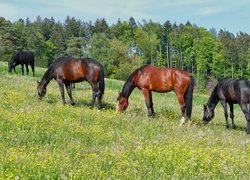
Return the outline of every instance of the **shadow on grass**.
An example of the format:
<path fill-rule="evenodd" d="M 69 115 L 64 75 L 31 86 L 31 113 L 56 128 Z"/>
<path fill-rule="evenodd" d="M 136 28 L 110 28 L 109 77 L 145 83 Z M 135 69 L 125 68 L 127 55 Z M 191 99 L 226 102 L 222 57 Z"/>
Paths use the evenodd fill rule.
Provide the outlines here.
<path fill-rule="evenodd" d="M 213 129 L 220 128 L 231 131 L 245 131 L 248 129 L 244 126 L 239 126 L 237 124 L 235 128 L 231 127 L 233 126 L 231 125 L 227 128 L 225 124 L 223 123 L 211 123 L 205 124 L 201 121 L 197 122 L 196 121 L 197 126 L 211 127 Z"/>
<path fill-rule="evenodd" d="M 79 107 L 86 106 L 90 108 L 91 108 L 91 100 L 81 100 L 77 102 L 74 103 L 77 103 L 73 106 Z M 102 102 L 102 108 L 100 109 L 110 110 L 114 110 L 116 109 L 114 105 L 110 103 L 103 101 Z M 94 106 L 95 107 L 97 107 L 97 101 L 96 99 Z"/>
<path fill-rule="evenodd" d="M 180 120 L 181 116 L 181 114 L 178 110 L 178 112 L 172 109 L 167 108 L 163 108 L 161 109 L 160 110 L 160 111 L 156 113 L 156 116 L 160 116 L 161 115 L 166 117 L 170 119 L 179 120 Z"/>

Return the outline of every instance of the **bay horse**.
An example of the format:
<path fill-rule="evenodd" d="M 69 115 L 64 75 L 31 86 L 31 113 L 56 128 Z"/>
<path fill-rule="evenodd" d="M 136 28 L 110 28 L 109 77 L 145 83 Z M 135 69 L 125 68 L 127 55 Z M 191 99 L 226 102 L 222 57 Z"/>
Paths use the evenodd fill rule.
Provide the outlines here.
<path fill-rule="evenodd" d="M 93 93 L 92 94 L 91 108 L 94 107 L 96 96 L 98 100 L 98 109 L 101 109 L 101 100 L 103 96 L 105 88 L 104 75 L 104 70 L 102 65 L 97 61 L 93 59 L 89 58 L 82 58 L 78 59 L 73 57 L 64 57 L 59 58 L 53 63 L 51 65 L 45 73 L 42 78 L 40 82 L 38 80 L 37 92 L 38 90 L 38 96 L 42 99 L 46 93 L 46 89 L 47 85 L 52 79 L 56 80 L 59 86 L 60 91 L 63 104 L 66 104 L 64 92 L 64 85 L 65 85 L 68 95 L 70 98 L 70 105 L 76 105 L 72 97 L 72 92 L 71 83 L 74 83 L 83 81 L 87 81 L 91 85 Z"/>
<path fill-rule="evenodd" d="M 191 118 L 192 108 L 192 101 L 194 85 L 194 80 L 193 76 L 189 73 L 183 70 L 176 68 L 162 68 L 156 67 L 152 65 L 145 65 L 138 69 L 133 72 L 127 80 L 124 85 L 122 90 L 119 94 L 117 101 L 117 106 L 116 108 L 119 113 L 125 111 L 129 104 L 128 100 L 131 93 L 135 87 L 141 90 L 144 96 L 148 113 L 148 118 L 154 115 L 153 103 L 152 98 L 152 91 L 163 93 L 163 92 L 167 92 L 174 91 L 178 99 L 179 104 L 181 111 L 182 118 L 181 119 L 181 124 L 184 123 L 186 118 L 189 119 Z"/>
<path fill-rule="evenodd" d="M 21 52 L 16 52 L 8 62 L 8 71 L 11 72 L 12 72 L 12 69 L 14 69 L 15 74 L 16 72 L 15 68 L 17 65 L 21 65 L 22 69 L 22 75 L 24 75 L 24 64 L 26 67 L 26 71 L 28 76 L 29 70 L 28 65 L 31 65 L 32 70 L 33 74 L 34 77 L 34 65 L 35 61 L 34 56 L 32 52 L 23 52 L 19 51 Z"/>
<path fill-rule="evenodd" d="M 233 108 L 234 104 L 239 104 L 241 109 L 245 116 L 247 123 L 247 134 L 250 134 L 250 111 L 248 107 L 248 105 L 250 102 L 250 81 L 249 81 L 245 79 L 240 79 L 236 80 L 236 79 L 225 78 L 225 79 L 220 80 L 213 90 L 208 101 L 206 105 L 204 105 L 204 111 L 203 120 L 204 124 L 210 123 L 208 122 L 211 121 L 214 116 L 214 110 L 219 101 L 220 101 L 224 110 L 224 114 L 226 121 L 226 128 L 229 128 L 228 117 L 227 107 L 227 103 L 229 104 L 230 110 L 230 117 L 232 121 L 232 126 L 235 130 L 236 126 L 234 122 L 234 115 Z"/>

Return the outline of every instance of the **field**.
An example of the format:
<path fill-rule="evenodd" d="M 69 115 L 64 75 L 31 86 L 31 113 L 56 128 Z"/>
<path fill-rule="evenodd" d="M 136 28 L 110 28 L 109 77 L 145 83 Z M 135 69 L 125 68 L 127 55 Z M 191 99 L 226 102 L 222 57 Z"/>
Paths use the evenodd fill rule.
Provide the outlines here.
<path fill-rule="evenodd" d="M 202 125 L 203 105 L 208 100 L 208 95 L 194 94 L 192 123 L 179 126 L 180 112 L 176 97 L 173 93 L 164 94 L 154 93 L 153 98 L 156 115 L 154 118 L 147 118 L 147 114 L 143 96 L 139 90 L 134 90 L 129 98 L 130 105 L 125 113 L 116 113 L 115 108 L 117 95 L 124 82 L 110 79 L 106 79 L 106 91 L 103 99 L 104 105 L 103 111 L 98 111 L 96 106 L 91 110 L 88 104 L 91 97 L 90 87 L 86 82 L 77 84 L 73 94 L 77 106 L 62 105 L 58 86 L 54 80 L 47 86 L 47 93 L 43 100 L 39 100 L 36 91 L 37 82 L 46 70 L 42 68 L 36 68 L 36 76 L 28 75 L 22 76 L 18 68 L 18 74 L 7 72 L 7 64 L 0 61 L 0 170 L 0 179 L 97 179 L 184 179 L 250 179 L 250 136 L 245 133 L 246 122 L 244 116 L 239 107 L 235 105 L 235 121 L 239 128 L 235 130 L 231 129 L 225 129 L 225 122 L 223 110 L 220 104 L 216 107 L 215 117 L 207 126 Z"/>

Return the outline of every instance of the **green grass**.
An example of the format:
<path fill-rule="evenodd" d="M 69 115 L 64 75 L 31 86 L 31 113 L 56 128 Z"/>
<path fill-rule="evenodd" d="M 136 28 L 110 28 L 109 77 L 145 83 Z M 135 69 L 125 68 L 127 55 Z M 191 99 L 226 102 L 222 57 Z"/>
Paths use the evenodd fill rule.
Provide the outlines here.
<path fill-rule="evenodd" d="M 18 68 L 18 74 L 7 72 L 7 64 L 0 61 L 0 179 L 12 179 L 16 178 L 29 179 L 91 179 L 95 178 L 124 179 L 184 179 L 211 179 L 250 179 L 250 136 L 246 135 L 245 130 L 246 124 L 244 116 L 239 107 L 235 107 L 235 122 L 240 127 L 236 130 L 231 129 L 225 130 L 225 121 L 221 104 L 216 108 L 215 117 L 208 125 L 204 126 L 200 122 L 203 114 L 203 104 L 207 102 L 208 96 L 196 94 L 194 96 L 192 123 L 179 127 L 180 110 L 174 93 L 161 94 L 154 92 L 153 97 L 156 114 L 155 118 L 148 118 L 142 93 L 138 90 L 133 91 L 129 100 L 130 104 L 125 113 L 117 114 L 115 108 L 117 95 L 124 82 L 110 79 L 106 79 L 106 91 L 103 99 L 104 107 L 102 111 L 98 111 L 96 106 L 91 110 L 88 105 L 91 97 L 91 91 L 89 86 L 86 82 L 77 84 L 73 94 L 77 106 L 62 105 L 58 86 L 54 80 L 47 86 L 47 93 L 42 101 L 38 99 L 36 89 L 37 83 L 46 69 L 36 68 L 36 76 L 28 75 L 22 76 Z"/>

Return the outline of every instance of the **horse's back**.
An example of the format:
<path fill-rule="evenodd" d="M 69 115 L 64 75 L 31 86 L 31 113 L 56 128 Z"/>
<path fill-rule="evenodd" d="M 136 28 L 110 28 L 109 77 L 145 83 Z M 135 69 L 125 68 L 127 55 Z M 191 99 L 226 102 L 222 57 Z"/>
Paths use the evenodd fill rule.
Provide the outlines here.
<path fill-rule="evenodd" d="M 239 79 L 241 80 L 236 80 L 234 86 L 235 92 L 236 90 L 236 96 L 237 94 L 238 98 L 242 99 L 243 101 L 247 101 L 248 104 L 250 100 L 250 81 L 249 81 L 246 79 Z"/>
<path fill-rule="evenodd" d="M 52 65 L 54 70 L 55 76 L 60 77 L 65 81 L 76 82 L 85 81 L 83 80 L 92 81 L 97 81 L 97 80 L 99 76 L 99 72 L 101 68 L 99 63 L 97 61 L 90 58 L 83 58 L 65 57 L 61 57 L 56 60 Z"/>
<path fill-rule="evenodd" d="M 34 64 L 34 56 L 32 52 L 28 51 L 24 52 L 20 51 L 21 52 L 16 52 L 13 56 L 13 60 L 18 63 L 23 64 L 27 64 L 29 63 Z"/>
<path fill-rule="evenodd" d="M 241 101 L 245 101 L 249 102 L 250 98 L 250 82 L 246 79 L 234 79 L 226 78 L 219 81 L 217 86 L 218 88 L 218 94 L 220 98 L 220 99 L 224 99 L 229 102 L 238 103 Z"/>
<path fill-rule="evenodd" d="M 139 75 L 138 82 L 140 87 L 149 89 L 153 91 L 164 92 L 170 91 L 176 88 L 183 88 L 187 89 L 187 88 L 189 84 L 191 74 L 183 70 L 176 68 L 163 68 L 157 67 L 150 65 L 148 65 L 143 67 L 138 71 Z"/>

